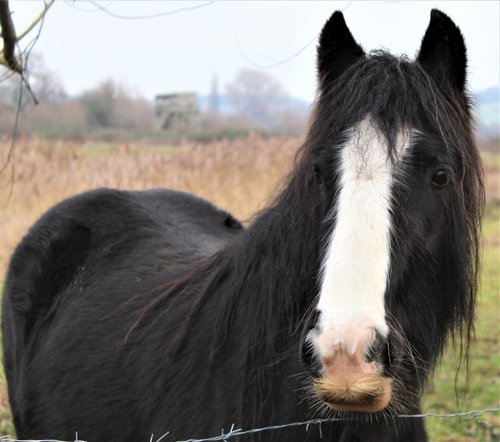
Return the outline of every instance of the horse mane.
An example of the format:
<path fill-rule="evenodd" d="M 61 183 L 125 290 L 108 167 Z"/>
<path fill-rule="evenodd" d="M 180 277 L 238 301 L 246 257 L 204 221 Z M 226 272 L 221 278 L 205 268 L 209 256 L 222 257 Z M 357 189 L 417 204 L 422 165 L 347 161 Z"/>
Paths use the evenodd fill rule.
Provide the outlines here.
<path fill-rule="evenodd" d="M 321 255 L 320 245 L 332 226 L 325 220 L 327 204 L 310 196 L 322 191 L 313 166 L 319 156 L 331 163 L 335 158 L 348 130 L 368 115 L 387 140 L 391 159 L 396 157 L 396 135 L 403 128 L 409 127 L 421 130 L 431 128 L 444 143 L 453 161 L 455 170 L 454 197 L 448 222 L 447 241 L 454 244 L 452 256 L 442 257 L 447 263 L 439 266 L 443 295 L 451 310 L 445 325 L 446 334 L 439 340 L 437 354 L 441 352 L 447 334 L 459 341 L 467 360 L 473 330 L 474 308 L 478 282 L 480 231 L 479 223 L 484 205 L 484 190 L 479 155 L 471 130 L 471 98 L 450 85 L 440 85 L 416 62 L 410 62 L 406 57 L 395 57 L 384 51 L 373 51 L 352 65 L 334 83 L 321 85 L 313 109 L 305 142 L 297 153 L 293 169 L 284 182 L 283 190 L 270 205 L 255 217 L 251 226 L 225 248 L 212 256 L 179 268 L 176 277 L 160 284 L 147 294 L 148 302 L 139 307 L 134 321 L 128 330 L 125 342 L 137 329 L 148 330 L 159 322 L 179 298 L 189 297 L 193 300 L 182 321 L 169 351 L 169 358 L 173 357 L 185 341 L 191 324 L 213 296 L 217 296 L 220 309 L 214 312 L 212 355 L 224 345 L 228 332 L 227 325 L 237 320 L 244 320 L 242 312 L 247 311 L 250 318 L 260 318 L 248 327 L 242 343 L 251 351 L 256 342 L 265 344 L 254 357 L 268 362 L 280 357 L 277 351 L 280 341 L 297 332 L 298 325 L 309 315 L 318 290 L 318 273 Z M 293 256 L 300 261 L 300 270 L 288 271 L 289 263 L 281 256 Z M 275 256 L 272 276 L 266 273 L 266 256 Z M 287 293 L 284 288 L 296 287 L 301 293 Z M 286 242 L 292 233 L 301 240 Z M 426 252 L 422 251 L 421 262 L 425 260 Z M 256 303 L 256 289 L 260 295 Z"/>

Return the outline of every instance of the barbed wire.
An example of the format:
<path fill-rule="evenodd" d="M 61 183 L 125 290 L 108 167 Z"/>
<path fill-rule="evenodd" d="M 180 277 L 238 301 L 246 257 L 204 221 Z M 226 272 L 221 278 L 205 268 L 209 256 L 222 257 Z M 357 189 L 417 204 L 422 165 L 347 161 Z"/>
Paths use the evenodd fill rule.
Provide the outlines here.
<path fill-rule="evenodd" d="M 234 437 L 262 432 L 294 427 L 305 426 L 307 432 L 310 425 L 318 425 L 321 433 L 321 424 L 343 421 L 349 421 L 341 418 L 328 418 L 326 419 L 314 419 L 306 421 L 271 426 L 245 430 L 239 429 L 235 429 L 234 425 L 228 433 L 221 432 L 221 435 L 202 439 L 189 439 L 176 442 L 201 442 L 226 441 Z M 499 412 L 500 411 L 500 407 L 495 408 L 489 408 L 481 410 L 473 410 L 464 412 L 452 413 L 448 414 L 430 413 L 407 415 L 399 415 L 395 417 L 402 419 L 413 418 L 435 417 L 442 418 L 464 417 L 470 416 L 479 423 L 483 422 L 479 419 L 483 414 Z M 155 441 L 156 442 L 160 442 L 168 433 Z"/>
<path fill-rule="evenodd" d="M 231 429 L 226 434 L 223 429 L 220 435 L 199 439 L 192 439 L 180 440 L 176 442 L 205 442 L 228 441 L 230 438 L 268 431 L 273 431 L 288 428 L 304 426 L 306 432 L 313 425 L 319 425 L 319 429 L 321 434 L 321 425 L 333 422 L 348 421 L 350 419 L 336 418 L 328 418 L 324 419 L 313 419 L 311 420 L 263 427 L 246 430 L 243 430 L 232 425 Z M 461 412 L 440 414 L 441 413 L 427 413 L 407 415 L 398 415 L 395 417 L 401 419 L 424 418 L 428 417 L 439 418 L 447 418 L 470 417 L 479 424 L 485 425 L 491 428 L 491 425 L 480 419 L 484 414 L 500 412 L 500 407 L 492 407 L 480 410 L 473 410 Z M 0 442 L 66 442 L 52 439 L 46 439 L 36 440 L 32 439 L 26 440 L 10 439 L 9 436 L 0 436 Z M 155 440 L 152 434 L 148 442 L 160 442 L 168 436 L 169 431 Z M 78 432 L 73 442 L 86 442 L 78 438 Z"/>
<path fill-rule="evenodd" d="M 52 439 L 43 439 L 39 440 L 29 439 L 24 439 L 20 440 L 16 439 L 11 439 L 7 437 L 9 436 L 0 436 L 0 441 L 3 442 L 87 442 L 82 440 L 76 439 L 72 441 L 63 441 Z"/>

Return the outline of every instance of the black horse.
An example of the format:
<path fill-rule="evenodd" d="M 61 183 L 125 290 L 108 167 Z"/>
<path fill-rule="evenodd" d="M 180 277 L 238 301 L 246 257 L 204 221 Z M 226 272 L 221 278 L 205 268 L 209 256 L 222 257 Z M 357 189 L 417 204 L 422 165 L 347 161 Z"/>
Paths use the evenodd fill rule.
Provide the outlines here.
<path fill-rule="evenodd" d="M 318 428 L 291 428 L 239 437 L 243 440 L 301 441 L 426 441 L 423 419 L 398 419 L 398 414 L 419 413 L 421 393 L 449 335 L 462 341 L 465 351 L 472 332 L 478 263 L 478 227 L 483 198 L 481 170 L 471 131 L 470 103 L 465 90 L 466 52 L 461 32 L 447 16 L 434 9 L 415 62 L 380 51 L 366 54 L 351 35 L 340 12 L 335 12 L 323 28 L 318 47 L 319 90 L 306 139 L 284 190 L 245 230 L 232 216 L 193 196 L 166 190 L 139 192 L 97 190 L 63 201 L 44 215 L 26 235 L 12 257 L 5 288 L 2 323 L 5 367 L 16 430 L 20 438 L 73 438 L 75 433 L 90 441 L 147 441 L 153 434 L 164 441 L 214 436 L 233 425 L 246 429 L 328 416 L 343 418 Z"/>

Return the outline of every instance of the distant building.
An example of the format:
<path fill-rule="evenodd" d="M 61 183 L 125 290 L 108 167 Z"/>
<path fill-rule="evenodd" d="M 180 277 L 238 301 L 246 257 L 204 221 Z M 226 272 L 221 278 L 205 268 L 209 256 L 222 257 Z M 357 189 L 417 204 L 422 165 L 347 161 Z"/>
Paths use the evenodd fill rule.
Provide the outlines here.
<path fill-rule="evenodd" d="M 158 129 L 176 131 L 182 132 L 191 129 L 197 125 L 199 114 L 198 99 L 196 93 L 175 93 L 173 94 L 164 94 L 155 96 L 155 115 L 156 125 Z"/>

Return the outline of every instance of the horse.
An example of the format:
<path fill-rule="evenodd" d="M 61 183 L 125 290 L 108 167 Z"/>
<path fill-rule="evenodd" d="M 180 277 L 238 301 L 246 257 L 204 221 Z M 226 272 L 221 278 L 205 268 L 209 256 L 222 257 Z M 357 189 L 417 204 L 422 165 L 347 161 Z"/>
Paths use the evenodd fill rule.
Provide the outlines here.
<path fill-rule="evenodd" d="M 75 196 L 54 206 L 31 228 L 13 253 L 6 280 L 2 314 L 4 361 L 11 407 L 18 437 L 70 439 L 75 435 L 95 442 L 152 440 L 173 441 L 216 436 L 233 425 L 247 430 L 326 417 L 332 421 L 317 428 L 294 427 L 239 436 L 237 440 L 422 442 L 428 439 L 423 418 L 403 419 L 400 414 L 420 414 L 422 393 L 449 337 L 460 343 L 464 360 L 472 334 L 478 267 L 479 228 L 484 196 L 480 160 L 472 132 L 471 101 L 466 88 L 466 50 L 461 31 L 446 14 L 434 9 L 416 58 L 396 57 L 383 50 L 365 52 L 352 35 L 341 12 L 334 12 L 322 29 L 317 49 L 318 90 L 306 135 L 280 193 L 245 227 L 228 213 L 195 196 L 170 190 L 128 191 L 101 189 Z"/>

